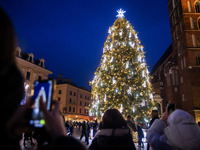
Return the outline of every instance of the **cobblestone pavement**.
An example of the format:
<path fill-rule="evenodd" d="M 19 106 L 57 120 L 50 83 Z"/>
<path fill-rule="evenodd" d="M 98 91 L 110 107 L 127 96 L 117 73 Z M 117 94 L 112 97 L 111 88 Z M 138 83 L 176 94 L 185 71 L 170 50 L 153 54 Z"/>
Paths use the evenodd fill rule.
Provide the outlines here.
<path fill-rule="evenodd" d="M 34 139 L 33 138 L 34 145 L 31 145 L 30 141 L 26 141 L 26 146 L 23 145 L 23 138 L 20 142 L 21 149 L 24 150 L 37 150 L 37 141 Z M 79 128 L 74 128 L 74 130 L 73 137 L 74 137 L 78 140 L 80 140 L 81 130 L 77 129 Z M 147 145 L 148 144 L 144 143 L 144 148 L 138 147 L 138 143 L 135 143 L 135 146 L 137 150 L 145 150 L 147 149 Z M 85 137 L 83 137 L 81 141 L 86 147 L 89 147 L 90 143 L 91 145 L 92 139 L 89 139 L 89 143 L 87 146 L 85 142 Z"/>

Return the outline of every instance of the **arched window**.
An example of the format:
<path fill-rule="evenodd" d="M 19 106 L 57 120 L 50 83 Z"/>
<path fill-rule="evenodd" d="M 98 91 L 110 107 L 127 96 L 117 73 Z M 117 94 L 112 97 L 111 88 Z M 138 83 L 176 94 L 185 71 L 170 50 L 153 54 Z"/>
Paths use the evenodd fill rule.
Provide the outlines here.
<path fill-rule="evenodd" d="M 200 64 L 200 58 L 199 54 L 196 54 L 196 62 L 199 67 Z"/>
<path fill-rule="evenodd" d="M 197 1 L 195 4 L 196 13 L 200 13 L 200 2 Z"/>

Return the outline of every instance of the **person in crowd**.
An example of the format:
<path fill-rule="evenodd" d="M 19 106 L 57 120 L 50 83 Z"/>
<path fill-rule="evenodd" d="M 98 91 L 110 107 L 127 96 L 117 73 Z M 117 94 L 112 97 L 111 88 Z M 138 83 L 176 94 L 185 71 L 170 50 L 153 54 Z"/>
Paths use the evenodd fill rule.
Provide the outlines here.
<path fill-rule="evenodd" d="M 90 132 L 91 126 L 89 121 L 87 121 L 86 127 L 87 131 L 86 132 L 88 140 L 89 140 L 90 136 Z M 86 140 L 85 138 L 85 142 L 88 142 Z"/>
<path fill-rule="evenodd" d="M 152 110 L 151 117 L 153 119 L 150 120 L 149 127 L 151 127 L 151 126 L 156 119 L 159 119 L 158 114 L 158 110 Z"/>
<path fill-rule="evenodd" d="M 70 132 L 70 136 L 72 136 L 74 131 L 74 125 L 71 121 L 70 124 L 70 128 L 69 126 Z"/>
<path fill-rule="evenodd" d="M 83 121 L 82 128 L 81 136 L 80 137 L 80 142 L 82 140 L 83 136 L 85 136 L 85 140 L 87 145 L 89 144 L 89 142 L 87 134 L 87 126 L 85 122 L 86 121 Z"/>
<path fill-rule="evenodd" d="M 168 112 L 167 107 L 166 110 L 161 119 L 156 119 L 150 128 L 148 129 L 147 134 L 147 138 L 149 142 L 151 147 L 155 150 L 177 150 L 175 149 L 184 150 L 199 150 L 200 148 L 200 128 L 196 123 L 193 117 L 188 113 L 180 109 L 177 109 L 170 114 Z"/>
<path fill-rule="evenodd" d="M 132 119 L 131 115 L 127 115 L 127 123 L 130 128 L 135 132 L 137 131 L 136 128 L 135 124 Z"/>
<path fill-rule="evenodd" d="M 23 77 L 17 67 L 15 58 L 16 52 L 16 46 L 14 30 L 11 22 L 9 18 L 0 6 L 0 21 L 1 19 L 0 28 L 0 53 L 1 51 L 0 60 L 0 83 L 1 81 L 0 91 L 1 99 L 0 104 L 5 109 L 0 109 L 1 117 L 0 131 L 1 139 L 0 141 L 2 149 L 3 147 L 7 150 L 17 150 L 21 149 L 19 145 L 19 141 L 23 132 L 26 132 L 29 128 L 29 123 L 30 111 L 33 104 L 32 98 L 29 99 L 25 104 L 20 106 L 20 102 L 24 97 L 24 82 Z M 67 149 L 86 150 L 83 144 L 82 144 L 77 140 L 72 137 L 65 136 L 66 133 L 62 118 L 59 112 L 59 103 L 57 103 L 55 107 L 51 112 L 47 111 L 46 106 L 42 100 L 40 100 L 41 110 L 43 111 L 45 122 L 45 127 L 48 132 L 51 136 L 52 141 L 50 145 L 49 149 L 54 150 L 58 149 L 61 150 Z"/>
<path fill-rule="evenodd" d="M 144 134 L 141 127 L 139 123 L 137 123 L 136 126 L 137 133 L 138 141 L 138 147 L 140 147 L 144 148 L 144 144 L 142 140 L 144 138 Z"/>
<path fill-rule="evenodd" d="M 78 122 L 79 130 L 78 128 L 79 132 L 82 125 L 82 123 L 80 122 Z"/>
<path fill-rule="evenodd" d="M 150 118 L 151 117 L 153 119 L 150 120 L 149 127 L 150 128 L 153 123 L 156 119 L 159 119 L 158 114 L 158 110 L 152 110 Z M 151 149 L 150 148 L 149 142 L 147 145 L 147 150 Z"/>
<path fill-rule="evenodd" d="M 134 150 L 136 149 L 133 141 L 132 135 L 132 131 L 128 126 L 126 121 L 117 109 L 108 109 L 104 114 L 102 120 L 102 127 L 103 127 L 96 135 L 93 140 L 91 145 L 89 146 L 89 150 Z"/>
<path fill-rule="evenodd" d="M 93 124 L 93 138 L 95 136 L 98 130 L 98 123 L 96 119 L 95 122 Z"/>

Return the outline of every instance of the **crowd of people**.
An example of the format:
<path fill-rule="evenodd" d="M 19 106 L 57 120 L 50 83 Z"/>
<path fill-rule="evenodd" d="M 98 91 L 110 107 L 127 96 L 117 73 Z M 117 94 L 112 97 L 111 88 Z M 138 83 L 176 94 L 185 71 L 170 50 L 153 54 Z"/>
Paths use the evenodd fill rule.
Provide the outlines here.
<path fill-rule="evenodd" d="M 1 84 L 0 88 L 1 102 L 2 109 L 0 109 L 1 115 L 1 124 L 0 128 L 1 132 L 1 146 L 8 150 L 13 150 L 20 149 L 19 142 L 23 133 L 25 133 L 25 137 L 29 137 L 31 133 L 31 129 L 28 125 L 29 121 L 30 111 L 33 104 L 32 98 L 29 98 L 25 105 L 19 105 L 24 96 L 24 82 L 21 74 L 16 65 L 15 56 L 16 38 L 12 24 L 6 13 L 0 7 L 0 53 L 1 51 L 0 60 L 0 79 Z M 149 149 L 160 150 L 174 150 L 178 149 L 183 150 L 200 150 L 200 127 L 196 124 L 194 118 L 185 111 L 178 109 L 170 113 L 166 110 L 161 119 L 156 115 L 156 111 L 152 112 L 152 119 L 150 123 L 150 127 L 147 132 L 147 138 L 149 145 Z M 108 109 L 104 114 L 102 118 L 102 122 L 99 123 L 98 128 L 94 126 L 94 136 L 92 142 L 88 149 L 91 150 L 136 150 L 133 140 L 133 132 L 138 132 L 138 144 L 142 147 L 144 146 L 142 139 L 144 135 L 139 124 L 134 122 L 129 114 L 126 121 L 121 113 L 116 109 Z M 71 149 L 76 150 L 87 150 L 86 146 L 72 136 L 69 136 L 66 134 L 73 135 L 73 125 L 68 126 L 68 132 L 66 129 L 67 124 L 64 124 L 63 118 L 60 113 L 59 102 L 56 103 L 52 111 L 48 111 L 45 104 L 41 98 L 39 102 L 44 116 L 45 124 L 45 129 L 34 129 L 34 135 L 31 135 L 37 137 L 38 142 L 43 140 L 42 146 L 38 146 L 38 149 L 57 150 Z M 88 122 L 83 122 L 80 141 L 84 135 L 88 145 L 89 130 L 91 127 Z M 46 146 L 43 145 L 46 141 Z"/>

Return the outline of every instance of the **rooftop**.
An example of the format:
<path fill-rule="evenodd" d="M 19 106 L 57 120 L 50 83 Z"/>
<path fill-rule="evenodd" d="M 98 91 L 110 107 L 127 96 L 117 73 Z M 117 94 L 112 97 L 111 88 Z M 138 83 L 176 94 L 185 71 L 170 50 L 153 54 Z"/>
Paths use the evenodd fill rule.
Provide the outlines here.
<path fill-rule="evenodd" d="M 163 65 L 162 64 L 168 57 L 172 52 L 172 44 L 171 44 L 164 53 L 161 57 L 153 67 L 150 73 L 151 75 L 161 66 L 159 65 Z"/>

